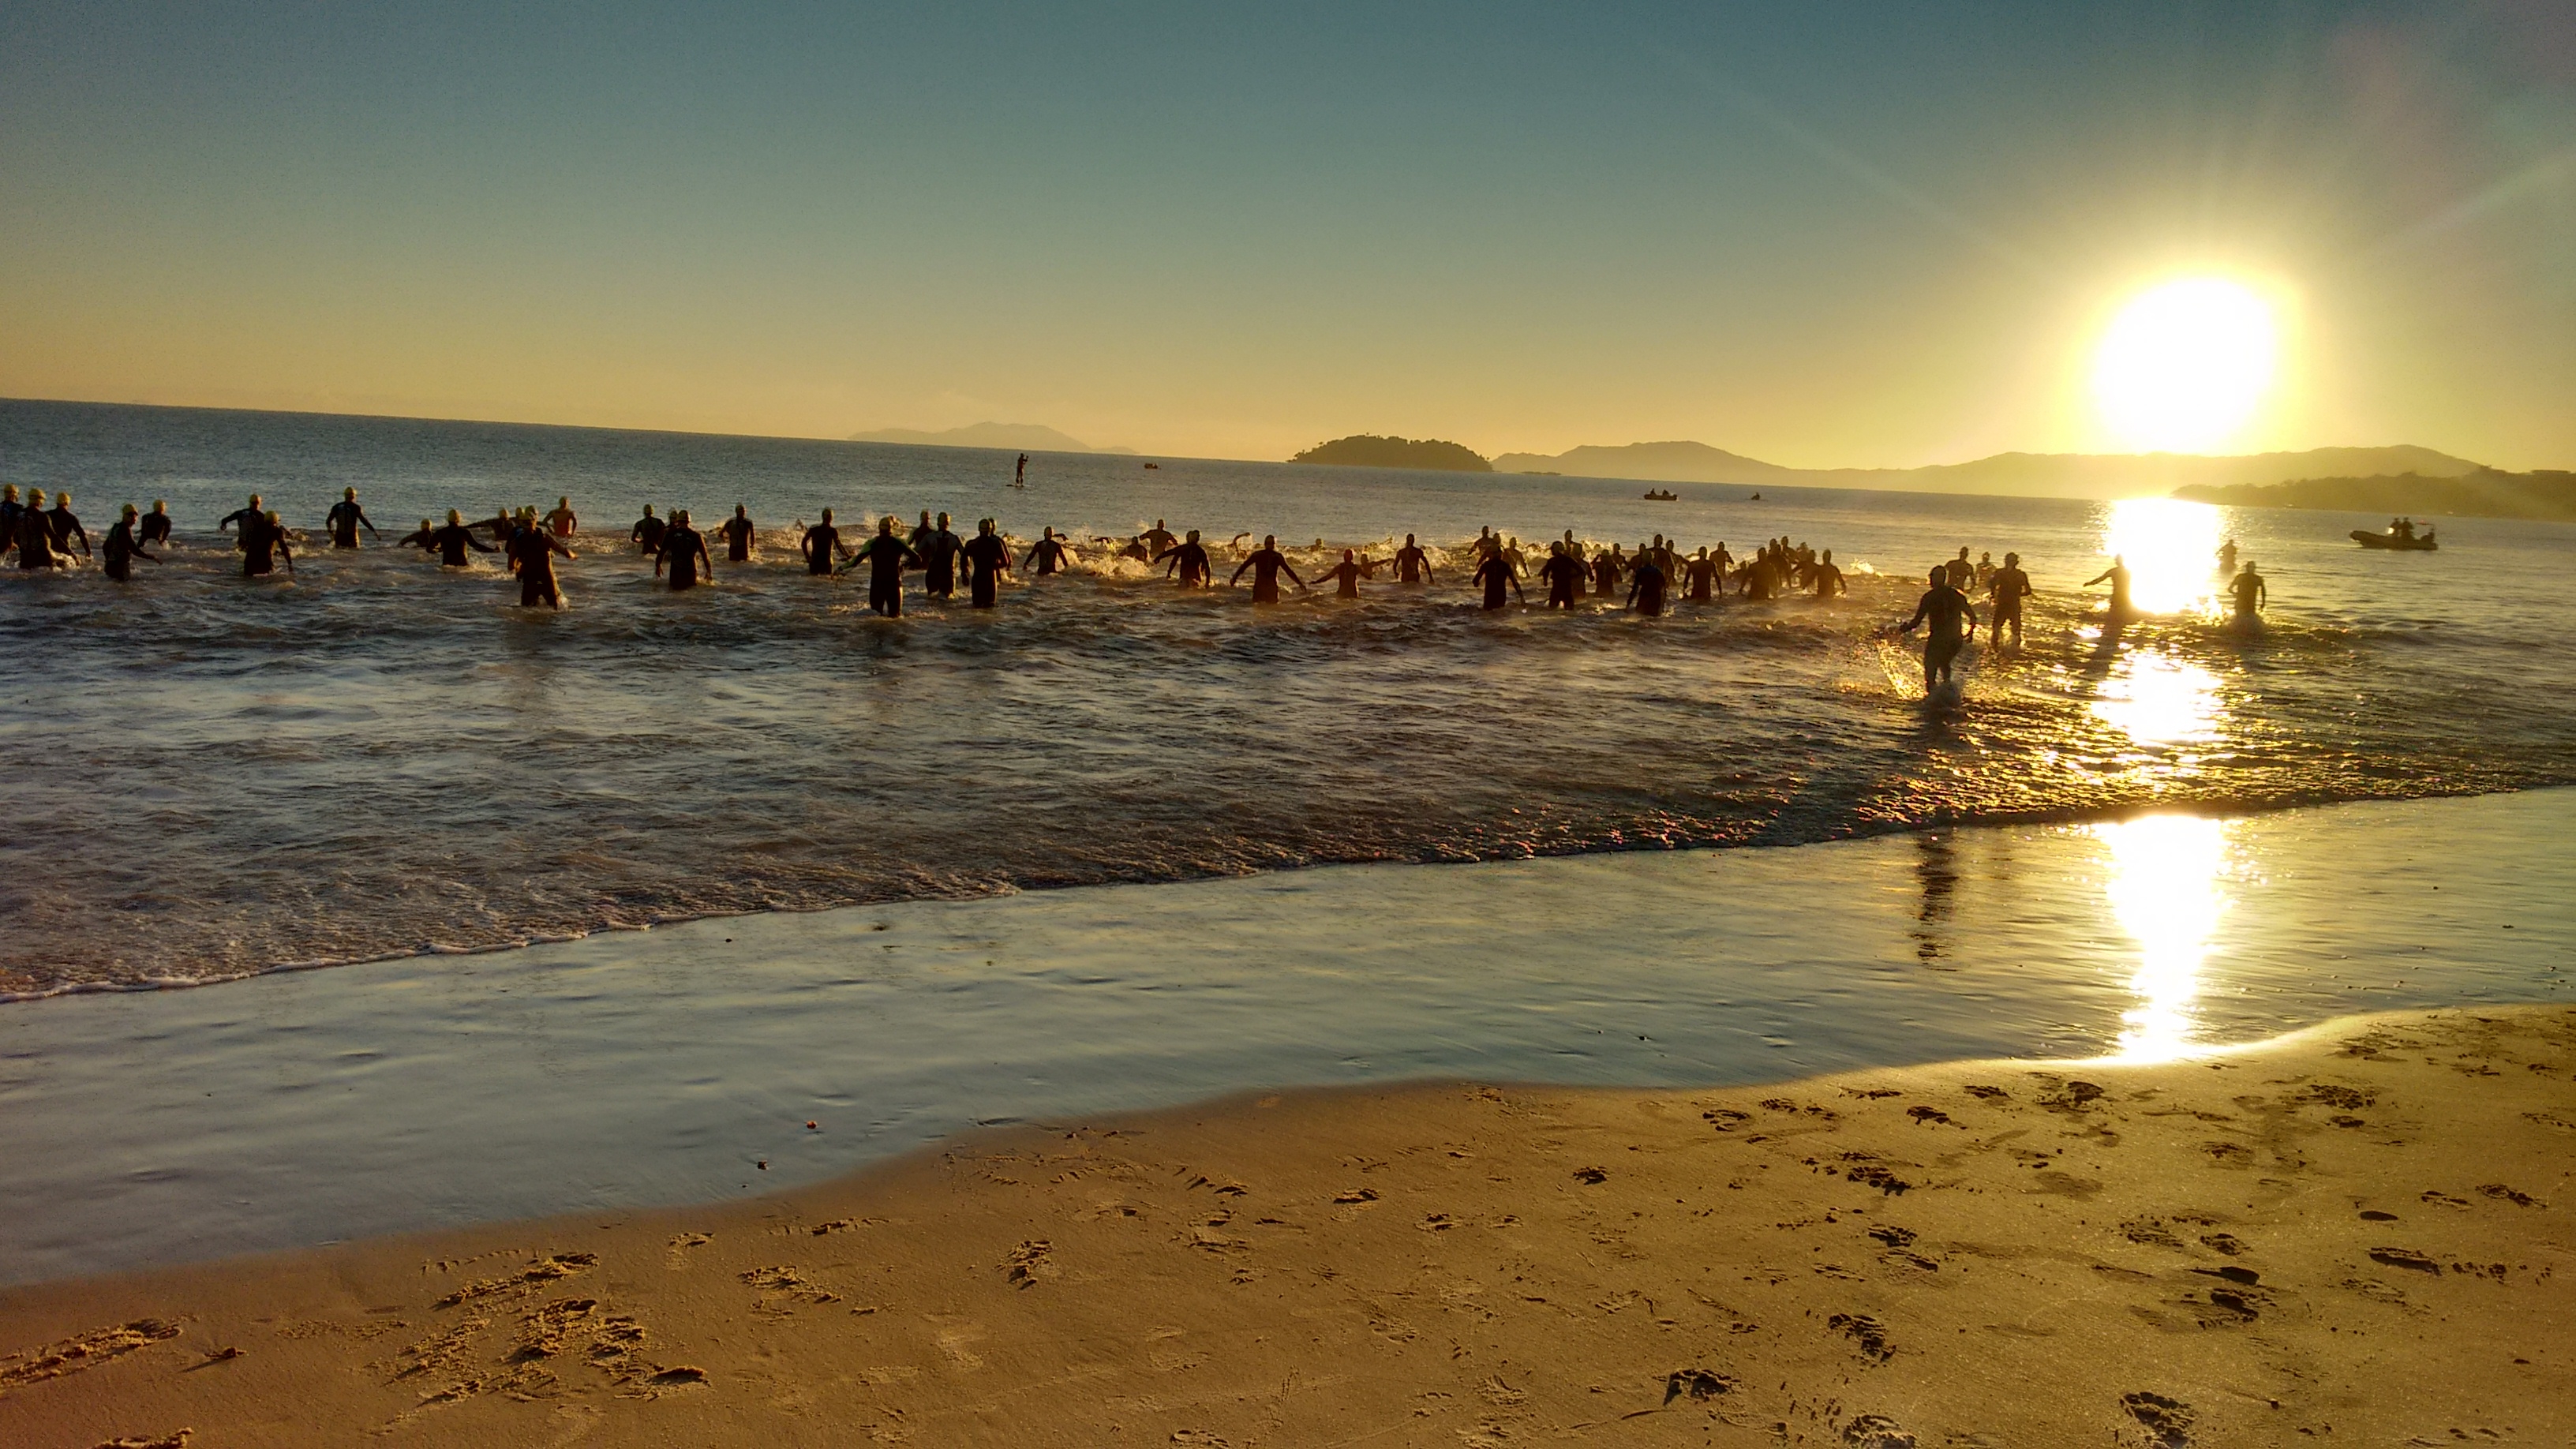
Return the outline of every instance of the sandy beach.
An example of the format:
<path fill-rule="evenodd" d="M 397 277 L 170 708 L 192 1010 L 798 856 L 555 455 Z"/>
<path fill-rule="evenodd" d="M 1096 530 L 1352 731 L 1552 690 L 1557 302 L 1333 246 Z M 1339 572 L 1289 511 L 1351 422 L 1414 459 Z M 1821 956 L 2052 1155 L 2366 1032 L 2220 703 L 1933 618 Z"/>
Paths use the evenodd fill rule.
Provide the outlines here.
<path fill-rule="evenodd" d="M 15 1445 L 573 1444 L 1435 1444 L 1567 1441 L 1896 1445 L 2534 1442 L 2576 1430 L 2574 1236 L 2563 1225 L 2576 1129 L 2576 1010 L 2528 1007 L 2353 1017 L 2249 1050 L 2164 1064 L 1971 1062 L 1706 1092 L 1428 1086 L 1246 1098 L 1166 1113 L 994 1130 L 821 1186 L 719 1208 L 560 1218 L 10 1291 L 0 1305 L 0 1439 Z"/>

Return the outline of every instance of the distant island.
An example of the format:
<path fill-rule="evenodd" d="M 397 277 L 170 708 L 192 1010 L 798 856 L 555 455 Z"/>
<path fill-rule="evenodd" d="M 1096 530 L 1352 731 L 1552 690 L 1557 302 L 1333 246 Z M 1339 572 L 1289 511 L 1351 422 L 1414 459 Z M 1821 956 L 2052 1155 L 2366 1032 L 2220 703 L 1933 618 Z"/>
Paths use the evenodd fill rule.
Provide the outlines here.
<path fill-rule="evenodd" d="M 1292 462 L 1355 466 L 1491 473 L 1493 466 L 1486 458 L 1455 442 L 1361 434 L 1321 443 L 1294 456 Z"/>
<path fill-rule="evenodd" d="M 2388 475 L 2307 478 L 2269 485 L 2191 485 L 2176 490 L 2174 497 L 2237 507 L 2282 507 L 2399 515 L 2455 515 L 2538 520 L 2576 520 L 2576 472 L 2551 470 L 2517 473 L 2482 468 L 2460 476 Z"/>
<path fill-rule="evenodd" d="M 849 441 L 931 446 L 1084 453 L 1131 454 L 1136 450 L 1122 447 L 1095 447 L 1045 425 L 985 422 L 939 431 L 890 428 L 850 434 Z"/>

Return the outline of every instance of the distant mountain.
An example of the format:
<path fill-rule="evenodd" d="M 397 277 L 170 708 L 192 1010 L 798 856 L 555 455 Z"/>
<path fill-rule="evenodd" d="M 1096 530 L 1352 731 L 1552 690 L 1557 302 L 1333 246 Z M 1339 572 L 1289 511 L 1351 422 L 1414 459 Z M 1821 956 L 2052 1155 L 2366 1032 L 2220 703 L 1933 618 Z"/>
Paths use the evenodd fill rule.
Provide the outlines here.
<path fill-rule="evenodd" d="M 1290 461 L 1336 465 L 1476 472 L 1493 472 L 1493 465 L 1470 449 L 1454 442 L 1361 434 L 1328 441 L 1295 455 Z"/>
<path fill-rule="evenodd" d="M 1095 447 L 1045 425 L 987 422 L 938 431 L 889 428 L 851 434 L 850 441 L 1029 451 L 1130 454 L 1136 450 L 1120 447 Z"/>
<path fill-rule="evenodd" d="M 2455 478 L 2482 471 L 2479 464 L 2418 446 L 2345 447 L 2224 457 L 2176 454 L 2102 455 L 2005 453 L 1969 462 L 1904 469 L 1798 469 L 1753 459 L 1694 442 L 1660 442 L 1611 447 L 1585 445 L 1554 456 L 1507 452 L 1494 460 L 1497 470 L 1672 482 L 1886 489 L 1933 492 L 2103 498 L 2170 494 L 2179 488 L 2260 486 L 2308 478 L 2415 474 L 2428 478 Z"/>
<path fill-rule="evenodd" d="M 2179 498 L 2238 507 L 2280 507 L 2412 515 L 2459 515 L 2522 519 L 2576 520 L 2576 473 L 2550 469 L 2521 474 L 2481 469 L 2455 477 L 2430 477 L 2411 472 L 2395 476 L 2325 477 L 2268 485 L 2188 486 L 2175 491 Z"/>

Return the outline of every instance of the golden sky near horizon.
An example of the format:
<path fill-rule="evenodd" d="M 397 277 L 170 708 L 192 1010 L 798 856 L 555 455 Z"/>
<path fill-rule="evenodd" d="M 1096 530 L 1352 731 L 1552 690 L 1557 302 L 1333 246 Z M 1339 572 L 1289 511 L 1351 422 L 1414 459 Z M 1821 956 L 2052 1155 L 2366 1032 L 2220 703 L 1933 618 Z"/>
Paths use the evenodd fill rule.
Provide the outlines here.
<path fill-rule="evenodd" d="M 2159 436 L 2205 452 L 2412 442 L 2513 468 L 2576 463 L 2576 10 L 2503 1 L 2297 17 L 2196 11 L 2190 23 L 2017 5 L 1939 16 L 1891 5 L 1865 25 L 1756 13 L 1322 8 L 1292 16 L 784 10 L 738 21 L 654 10 L 526 15 L 459 5 L 392 17 L 117 8 L 25 19 L 0 65 L 0 395 L 386 413 L 813 436 L 1010 420 L 1152 452 L 1272 458 L 1350 431 L 1452 438 L 1485 453 L 1684 437 L 1795 466 L 1903 466 L 2011 451 L 2121 451 Z M 2105 400 L 2102 349 L 2124 307 L 2160 283 L 2224 278 L 2261 303 L 2273 365 L 2235 427 L 2138 426 L 2154 396 Z M 2159 344 L 2185 379 L 2245 371 L 2246 329 L 2220 309 L 2175 314 L 2218 340 Z"/>

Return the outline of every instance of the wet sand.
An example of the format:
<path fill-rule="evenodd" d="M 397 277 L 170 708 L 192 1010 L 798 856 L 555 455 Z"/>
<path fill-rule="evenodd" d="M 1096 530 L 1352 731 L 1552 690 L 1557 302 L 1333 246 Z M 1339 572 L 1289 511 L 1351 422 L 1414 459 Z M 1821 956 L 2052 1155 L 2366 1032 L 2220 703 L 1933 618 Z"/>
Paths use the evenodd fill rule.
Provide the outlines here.
<path fill-rule="evenodd" d="M 1561 1441 L 1858 1445 L 2533 1442 L 2576 1432 L 2575 1322 L 2576 1009 L 2530 1006 L 2350 1018 L 2250 1050 L 2165 1064 L 1986 1062 L 1866 1071 L 1765 1088 L 1648 1091 L 1431 1085 L 1262 1097 L 1149 1115 L 998 1129 L 824 1185 L 716 1208 L 562 1218 L 8 1291 L 0 1311 L 0 1441 L 15 1445 L 461 1444 L 1461 1444 Z"/>

